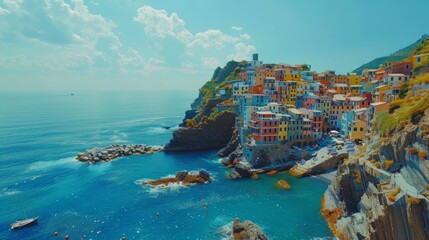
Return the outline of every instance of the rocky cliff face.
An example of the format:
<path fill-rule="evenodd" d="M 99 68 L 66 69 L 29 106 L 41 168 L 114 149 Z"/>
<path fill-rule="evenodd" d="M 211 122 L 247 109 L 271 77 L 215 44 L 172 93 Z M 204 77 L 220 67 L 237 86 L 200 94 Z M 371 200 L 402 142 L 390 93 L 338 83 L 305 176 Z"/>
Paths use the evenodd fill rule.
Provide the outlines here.
<path fill-rule="evenodd" d="M 231 112 L 226 111 L 218 114 L 216 118 L 200 124 L 194 127 L 190 128 L 182 128 L 178 130 L 173 133 L 173 137 L 170 141 L 165 147 L 165 151 L 169 152 L 182 151 L 192 151 L 214 149 L 219 149 L 224 147 L 232 137 L 235 119 L 235 114 Z"/>
<path fill-rule="evenodd" d="M 422 113 L 418 117 L 412 116 L 410 121 L 404 121 L 401 125 L 384 136 L 377 134 L 373 135 L 367 146 L 362 148 L 361 151 L 339 166 L 336 177 L 325 193 L 322 202 L 322 212 L 334 234 L 341 239 L 387 239 L 391 240 L 416 239 L 429 239 L 429 162 L 427 158 L 429 147 L 429 108 Z"/>

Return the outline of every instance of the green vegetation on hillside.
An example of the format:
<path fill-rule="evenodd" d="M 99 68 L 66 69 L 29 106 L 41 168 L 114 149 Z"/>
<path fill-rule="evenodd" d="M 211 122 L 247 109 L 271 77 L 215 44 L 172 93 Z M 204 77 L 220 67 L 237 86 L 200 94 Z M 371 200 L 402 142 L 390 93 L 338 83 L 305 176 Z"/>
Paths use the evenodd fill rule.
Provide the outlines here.
<path fill-rule="evenodd" d="M 429 90 L 425 90 L 414 96 L 411 92 L 408 92 L 404 99 L 398 99 L 392 102 L 389 107 L 389 112 L 382 113 L 377 116 L 376 121 L 376 131 L 383 135 L 387 134 L 393 130 L 402 126 L 406 125 L 410 121 L 415 124 L 415 121 L 419 119 L 419 117 L 423 115 L 424 111 L 429 107 Z M 424 83 L 429 83 L 429 74 L 421 75 L 407 83 L 408 87 L 409 88 L 417 84 Z"/>
<path fill-rule="evenodd" d="M 197 108 L 197 114 L 194 118 L 197 122 L 201 122 L 204 116 L 210 119 L 214 119 L 220 113 L 217 108 L 217 104 L 223 104 L 227 106 L 231 106 L 232 88 L 233 80 L 240 80 L 240 75 L 241 69 L 246 67 L 246 61 L 238 62 L 234 61 L 230 61 L 222 68 L 219 67 L 215 70 L 211 80 L 206 82 L 201 88 L 199 97 L 200 103 Z M 215 95 L 221 89 L 225 90 L 225 94 L 222 98 Z"/>
<path fill-rule="evenodd" d="M 411 55 L 418 55 L 422 54 L 429 53 L 429 37 L 425 37 L 418 46 L 412 51 Z"/>

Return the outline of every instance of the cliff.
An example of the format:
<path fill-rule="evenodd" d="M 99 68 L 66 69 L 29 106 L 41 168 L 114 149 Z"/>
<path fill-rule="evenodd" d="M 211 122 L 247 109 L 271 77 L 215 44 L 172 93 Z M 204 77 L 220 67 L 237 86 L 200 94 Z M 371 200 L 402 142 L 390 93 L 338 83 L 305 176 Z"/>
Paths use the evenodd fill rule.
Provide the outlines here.
<path fill-rule="evenodd" d="M 401 100 L 400 104 L 395 103 L 391 106 L 390 113 L 382 114 L 377 117 L 374 133 L 367 145 L 362 147 L 359 152 L 352 156 L 339 166 L 336 177 L 325 193 L 322 200 L 322 215 L 326 218 L 333 233 L 341 239 L 385 239 L 394 240 L 413 239 L 418 240 L 429 239 L 429 162 L 427 157 L 429 149 L 429 91 L 423 91 L 415 95 L 409 92 L 406 98 Z"/>
<path fill-rule="evenodd" d="M 174 132 L 172 138 L 165 148 L 165 151 L 189 151 L 213 149 L 220 149 L 226 146 L 229 140 L 232 139 L 235 116 L 232 112 L 234 107 L 232 99 L 232 84 L 239 79 L 239 75 L 241 68 L 245 66 L 246 62 L 240 62 L 230 61 L 222 68 L 218 67 L 214 72 L 212 78 L 203 85 L 199 91 L 198 96 L 191 105 L 191 109 L 185 112 L 185 116 L 180 126 L 181 128 Z M 223 108 L 218 108 L 219 103 Z M 227 149 L 224 151 L 233 151 Z"/>
<path fill-rule="evenodd" d="M 213 149 L 219 149 L 225 146 L 231 138 L 233 133 L 235 118 L 235 114 L 228 111 L 223 111 L 213 119 L 210 119 L 194 127 L 181 128 L 173 133 L 173 136 L 169 143 L 165 147 L 165 151 L 169 152 L 182 151 L 191 151 Z"/>

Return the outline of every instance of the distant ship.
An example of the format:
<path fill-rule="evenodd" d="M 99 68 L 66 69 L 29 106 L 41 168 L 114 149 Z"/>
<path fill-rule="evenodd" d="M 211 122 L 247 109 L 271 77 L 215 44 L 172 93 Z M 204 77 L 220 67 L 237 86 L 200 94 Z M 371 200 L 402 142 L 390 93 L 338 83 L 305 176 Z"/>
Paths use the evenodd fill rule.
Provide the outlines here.
<path fill-rule="evenodd" d="M 11 225 L 11 229 L 14 230 L 22 228 L 33 224 L 37 223 L 38 219 L 38 217 L 34 217 L 36 218 L 31 218 L 23 220 L 17 221 L 12 224 Z"/>
<path fill-rule="evenodd" d="M 74 96 L 74 93 L 69 94 L 72 96 Z"/>

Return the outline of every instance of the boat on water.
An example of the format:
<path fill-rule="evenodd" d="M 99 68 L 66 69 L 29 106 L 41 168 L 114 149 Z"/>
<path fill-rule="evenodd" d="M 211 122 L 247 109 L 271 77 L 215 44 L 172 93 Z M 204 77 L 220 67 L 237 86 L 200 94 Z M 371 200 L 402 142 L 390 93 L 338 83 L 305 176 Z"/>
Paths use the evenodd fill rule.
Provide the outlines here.
<path fill-rule="evenodd" d="M 38 219 L 38 217 L 34 217 L 36 218 L 31 218 L 14 222 L 15 223 L 11 224 L 11 229 L 14 230 L 29 226 L 33 224 L 37 223 Z"/>

